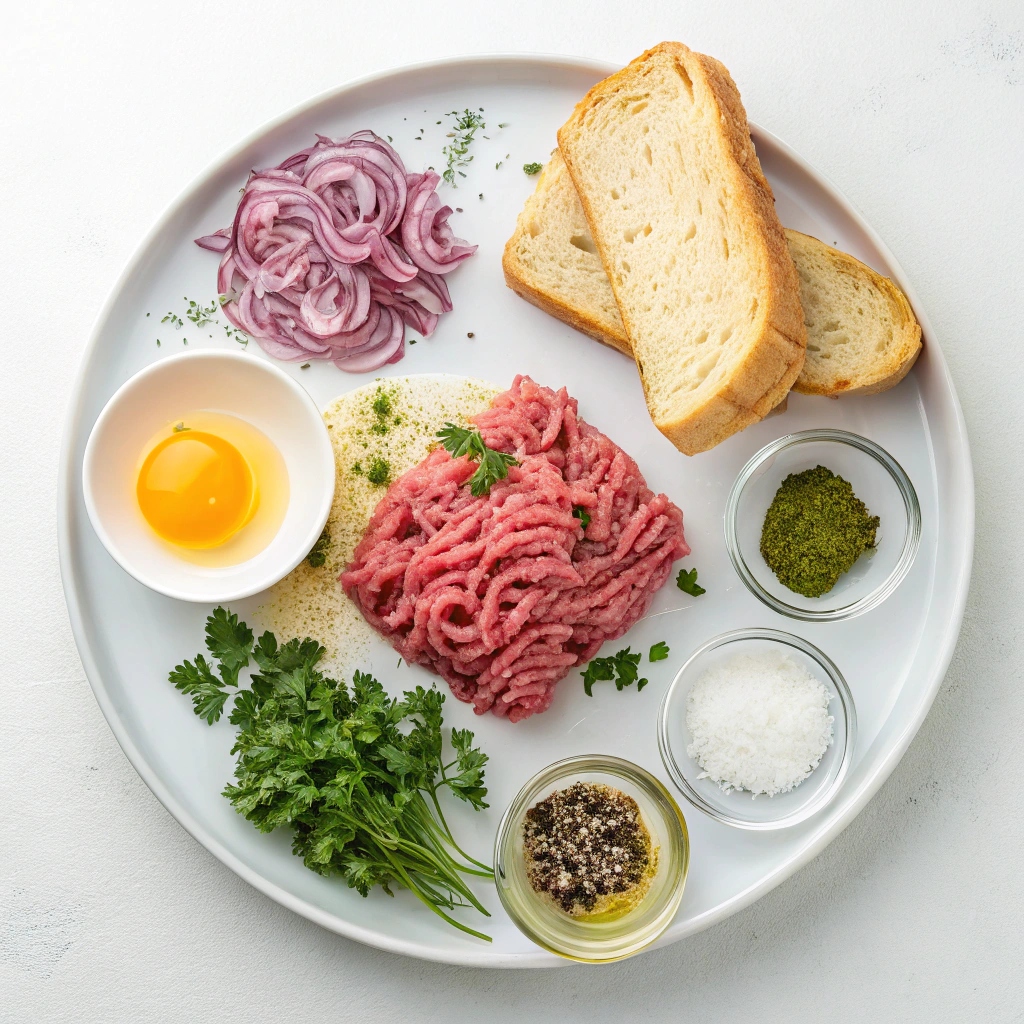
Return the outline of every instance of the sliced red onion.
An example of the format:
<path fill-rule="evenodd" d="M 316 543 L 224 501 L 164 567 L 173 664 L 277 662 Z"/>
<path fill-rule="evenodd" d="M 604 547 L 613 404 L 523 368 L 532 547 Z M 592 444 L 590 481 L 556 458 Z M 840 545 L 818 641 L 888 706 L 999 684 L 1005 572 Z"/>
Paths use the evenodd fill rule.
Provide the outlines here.
<path fill-rule="evenodd" d="M 340 355 L 334 358 L 335 365 L 349 372 L 368 372 L 388 363 L 396 361 L 403 356 L 405 324 L 396 312 L 382 307 L 380 321 L 365 351 Z"/>
<path fill-rule="evenodd" d="M 203 236 L 195 240 L 196 244 L 205 249 L 219 253 L 223 253 L 230 245 L 230 240 L 231 234 L 230 229 L 224 228 L 217 231 L 210 235 Z"/>
<path fill-rule="evenodd" d="M 435 274 L 446 274 L 475 252 L 477 248 L 455 237 L 448 223 L 448 218 L 452 212 L 451 207 L 443 206 L 435 190 L 440 178 L 435 172 L 427 171 L 423 175 L 411 174 L 408 179 L 408 200 L 401 233 L 404 248 L 417 267 Z"/>
<path fill-rule="evenodd" d="M 222 254 L 217 283 L 219 293 L 228 296 L 223 308 L 229 322 L 257 339 L 270 356 L 288 360 L 329 358 L 348 372 L 366 372 L 403 357 L 406 324 L 429 337 L 442 314 L 453 308 L 443 277 L 477 249 L 454 237 L 448 223 L 450 208 L 442 206 L 434 190 L 440 179 L 431 172 L 409 175 L 396 151 L 372 132 L 362 131 L 339 141 L 318 135 L 316 144 L 290 156 L 275 167 L 252 172 L 231 226 L 195 240 L 202 248 Z"/>

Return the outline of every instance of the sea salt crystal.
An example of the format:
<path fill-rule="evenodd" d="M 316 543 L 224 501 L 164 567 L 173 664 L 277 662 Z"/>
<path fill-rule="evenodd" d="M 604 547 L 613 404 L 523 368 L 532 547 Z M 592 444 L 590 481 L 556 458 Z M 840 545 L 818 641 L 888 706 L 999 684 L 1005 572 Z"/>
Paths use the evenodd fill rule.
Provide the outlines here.
<path fill-rule="evenodd" d="M 705 671 L 692 687 L 687 698 L 686 724 L 692 740 L 686 751 L 702 768 L 699 778 L 710 778 L 726 792 L 737 789 L 770 796 L 791 791 L 813 772 L 833 739 L 833 717 L 827 713 L 831 695 L 824 684 L 786 653 L 776 648 L 753 654 L 739 654 Z"/>

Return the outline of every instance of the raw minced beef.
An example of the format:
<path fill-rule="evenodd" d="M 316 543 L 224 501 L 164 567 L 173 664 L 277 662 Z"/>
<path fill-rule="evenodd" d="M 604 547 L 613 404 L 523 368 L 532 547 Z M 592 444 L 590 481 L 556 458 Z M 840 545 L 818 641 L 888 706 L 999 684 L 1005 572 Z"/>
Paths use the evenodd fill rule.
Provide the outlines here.
<path fill-rule="evenodd" d="M 673 561 L 688 554 L 681 511 L 664 494 L 652 494 L 633 459 L 602 433 L 578 418 L 576 400 L 518 376 L 512 386 L 472 421 L 490 448 L 513 454 L 519 463 L 483 497 L 473 497 L 467 484 L 478 465 L 439 448 L 393 484 L 377 507 L 341 583 L 366 618 L 409 662 L 423 665 L 445 678 L 457 698 L 515 722 L 547 709 L 556 684 L 574 666 L 591 660 L 605 641 L 620 637 L 646 612 L 654 595 L 670 574 Z M 591 516 L 587 527 L 572 513 L 575 506 Z"/>

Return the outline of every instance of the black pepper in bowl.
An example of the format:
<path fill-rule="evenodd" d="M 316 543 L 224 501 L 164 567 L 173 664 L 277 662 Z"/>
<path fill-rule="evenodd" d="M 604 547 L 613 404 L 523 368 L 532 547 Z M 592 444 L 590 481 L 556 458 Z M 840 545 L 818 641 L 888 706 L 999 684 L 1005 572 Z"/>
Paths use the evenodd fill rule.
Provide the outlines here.
<path fill-rule="evenodd" d="M 635 799 L 605 784 L 577 782 L 567 789 L 556 791 L 527 811 L 522 829 L 529 882 L 538 894 L 550 896 L 562 910 L 574 917 L 595 914 L 617 909 L 630 909 L 647 891 L 656 861 L 649 834 Z"/>

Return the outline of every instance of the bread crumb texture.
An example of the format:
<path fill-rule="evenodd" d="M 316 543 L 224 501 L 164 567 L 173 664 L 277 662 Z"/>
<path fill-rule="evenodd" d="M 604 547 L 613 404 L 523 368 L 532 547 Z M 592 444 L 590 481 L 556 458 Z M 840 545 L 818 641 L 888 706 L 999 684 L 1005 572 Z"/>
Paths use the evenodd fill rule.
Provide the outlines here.
<path fill-rule="evenodd" d="M 329 537 L 322 566 L 314 567 L 306 560 L 272 589 L 268 601 L 258 610 L 257 618 L 282 641 L 295 637 L 315 636 L 327 648 L 326 662 L 334 672 L 345 674 L 364 662 L 374 633 L 351 600 L 343 592 L 337 579 L 348 564 L 376 506 L 387 491 L 387 483 L 374 484 L 367 476 L 370 466 L 387 464 L 389 483 L 419 463 L 438 442 L 435 434 L 448 421 L 465 425 L 470 417 L 485 409 L 502 389 L 482 380 L 445 375 L 418 375 L 377 380 L 333 400 L 323 412 L 335 454 L 336 480 L 335 497 L 326 528 Z"/>

